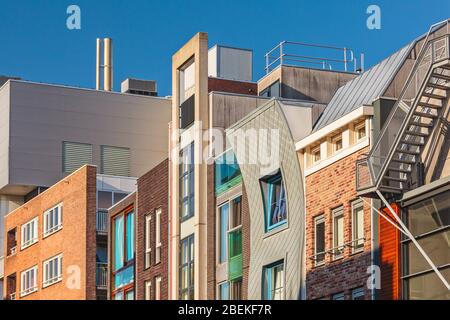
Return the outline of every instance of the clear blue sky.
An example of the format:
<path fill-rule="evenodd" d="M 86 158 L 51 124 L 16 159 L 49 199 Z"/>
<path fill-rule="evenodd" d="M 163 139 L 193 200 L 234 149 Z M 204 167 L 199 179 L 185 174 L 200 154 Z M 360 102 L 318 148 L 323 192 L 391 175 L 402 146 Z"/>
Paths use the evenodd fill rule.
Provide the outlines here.
<path fill-rule="evenodd" d="M 208 32 L 210 45 L 219 44 L 254 49 L 254 80 L 263 75 L 264 53 L 282 40 L 300 41 L 351 47 L 366 54 L 366 68 L 379 61 L 421 34 L 426 32 L 431 24 L 450 17 L 450 0 L 288 0 L 284 1 L 274 0 L 202 0 L 70 0 L 0 0 L 0 74 L 19 76 L 27 80 L 93 88 L 95 84 L 95 37 L 110 37 L 114 38 L 115 89 L 119 90 L 120 82 L 127 77 L 158 80 L 160 96 L 171 94 L 171 55 L 198 31 Z M 71 3 L 81 7 L 82 29 L 78 31 L 71 31 L 66 28 L 66 9 Z M 366 9 L 371 4 L 380 5 L 382 12 L 382 29 L 373 31 L 366 28 Z"/>

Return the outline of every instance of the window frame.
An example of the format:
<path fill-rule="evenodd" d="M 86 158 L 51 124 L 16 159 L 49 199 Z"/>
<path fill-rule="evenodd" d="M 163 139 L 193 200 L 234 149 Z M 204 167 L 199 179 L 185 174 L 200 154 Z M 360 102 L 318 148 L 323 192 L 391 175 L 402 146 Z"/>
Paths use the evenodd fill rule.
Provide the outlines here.
<path fill-rule="evenodd" d="M 326 258 L 326 232 L 325 227 L 326 229 L 325 218 L 325 214 L 321 214 L 314 217 L 314 266 L 317 267 L 325 264 Z M 319 224 L 323 224 L 324 232 L 323 237 L 324 247 L 324 251 L 322 252 L 317 252 L 317 236 L 318 232 L 317 231 L 317 227 Z M 322 254 L 323 254 L 323 259 L 319 261 L 318 262 L 317 257 Z"/>
<path fill-rule="evenodd" d="M 359 142 L 367 138 L 367 130 L 366 121 L 364 120 L 358 123 L 354 126 L 355 137 L 355 141 L 358 142 Z M 364 128 L 364 135 L 363 137 L 359 137 L 359 130 L 361 129 Z"/>
<path fill-rule="evenodd" d="M 62 253 L 60 254 L 52 257 L 48 259 L 43 262 L 43 269 L 42 288 L 46 288 L 57 283 L 62 281 L 63 273 L 62 274 L 63 259 L 63 255 Z M 46 266 L 55 260 L 57 260 L 58 272 L 57 276 L 54 277 L 50 279 L 46 279 L 48 275 Z"/>
<path fill-rule="evenodd" d="M 288 211 L 287 192 L 285 187 L 283 175 L 280 169 L 276 173 L 268 176 L 262 177 L 259 181 L 263 203 L 264 210 L 265 230 L 264 230 L 266 234 L 270 234 L 273 231 L 287 225 L 288 221 Z M 272 224 L 270 223 L 272 214 L 271 210 L 273 205 L 272 201 L 270 204 L 270 208 L 266 208 L 267 201 L 266 196 L 264 192 L 264 184 L 269 185 L 274 185 L 280 181 L 281 183 L 280 192 L 280 202 L 284 198 L 285 218 L 277 223 Z M 283 193 L 283 197 L 281 197 L 282 192 Z"/>
<path fill-rule="evenodd" d="M 20 296 L 21 298 L 29 295 L 37 291 L 38 291 L 38 282 L 37 284 L 38 278 L 38 264 L 34 266 L 29 268 L 25 270 L 20 273 Z M 32 287 L 26 288 L 24 286 L 25 282 L 28 282 L 28 280 L 24 280 L 24 276 L 27 276 L 27 273 L 31 271 L 33 271 L 34 275 L 33 280 L 34 283 Z"/>
<path fill-rule="evenodd" d="M 60 203 L 45 211 L 44 210 L 43 221 L 43 238 L 46 238 L 59 231 L 63 228 L 63 204 L 62 202 Z M 58 224 L 54 226 L 50 229 L 48 229 L 47 221 L 47 217 L 53 213 L 55 209 L 58 209 Z"/>
<path fill-rule="evenodd" d="M 337 300 L 341 301 L 345 300 L 345 293 L 343 292 L 339 292 L 334 294 L 333 294 L 331 298 L 331 300 Z"/>
<path fill-rule="evenodd" d="M 155 279 L 155 300 L 161 300 L 161 291 L 162 277 L 160 276 L 156 276 Z"/>
<path fill-rule="evenodd" d="M 275 291 L 282 289 L 281 290 L 281 299 L 279 300 L 284 300 L 285 298 L 286 281 L 285 272 L 286 269 L 284 259 L 283 259 L 263 267 L 263 282 L 262 280 L 263 288 L 263 292 L 262 296 L 263 300 L 268 300 L 272 302 Z M 268 286 L 268 282 L 266 281 L 269 277 L 271 282 L 273 280 L 273 276 L 272 274 L 274 269 L 275 269 L 281 266 L 282 268 L 282 277 L 283 277 L 281 281 L 282 287 L 272 289 L 273 284 L 271 283 L 271 286 Z"/>
<path fill-rule="evenodd" d="M 338 153 L 342 150 L 343 150 L 343 136 L 342 132 L 340 132 L 332 136 L 331 141 L 332 149 L 331 147 L 332 153 L 332 155 L 334 155 Z M 338 142 L 340 142 L 340 146 L 338 149 Z"/>
<path fill-rule="evenodd" d="M 146 280 L 144 283 L 144 300 L 153 300 L 151 299 L 152 291 L 152 280 Z"/>
<path fill-rule="evenodd" d="M 224 301 L 232 300 L 231 299 L 231 286 L 229 281 L 224 281 L 219 283 L 218 282 L 217 289 L 217 300 Z M 228 295 L 228 299 L 224 299 L 222 295 L 222 288 L 223 286 L 227 286 Z"/>
<path fill-rule="evenodd" d="M 145 237 L 144 258 L 144 269 L 149 269 L 152 265 L 152 249 L 151 236 L 152 234 L 151 229 L 152 215 L 148 213 L 145 217 Z"/>
<path fill-rule="evenodd" d="M 180 221 L 184 222 L 195 216 L 195 205 L 194 201 L 195 197 L 195 147 L 194 142 L 192 142 L 189 144 L 180 151 L 179 178 L 179 209 Z M 186 196 L 183 195 L 183 185 L 184 179 L 187 179 L 187 185 L 189 189 Z M 185 164 L 183 159 L 186 151 L 189 159 L 190 163 Z M 188 213 L 185 215 L 183 215 L 183 208 L 185 203 L 187 203 L 188 209 Z M 192 184 L 193 190 L 190 190 Z M 186 170 L 183 168 L 186 167 Z"/>
<path fill-rule="evenodd" d="M 311 154 L 311 164 L 314 165 L 319 163 L 322 159 L 321 148 L 321 144 L 318 145 L 313 147 L 312 147 L 310 152 Z M 319 157 L 316 161 L 315 155 L 318 154 L 319 156 Z"/>
<path fill-rule="evenodd" d="M 365 300 L 365 296 L 364 287 L 360 287 L 353 289 L 351 293 L 352 295 L 352 300 Z M 363 297 L 363 299 L 354 299 L 356 298 L 360 298 L 358 297 Z"/>
<path fill-rule="evenodd" d="M 340 251 L 339 248 L 344 246 L 345 244 L 345 221 L 344 206 L 340 206 L 332 210 L 332 228 L 333 252 L 333 260 L 338 260 L 344 257 L 344 249 L 343 247 Z M 342 241 L 343 243 L 339 246 L 337 242 L 339 241 L 338 236 L 337 238 L 338 234 L 336 231 L 336 220 L 339 218 L 343 219 L 342 220 Z M 340 252 L 337 255 L 336 252 Z"/>
<path fill-rule="evenodd" d="M 191 279 L 191 273 L 194 274 L 195 279 L 195 242 L 194 233 L 180 240 L 180 260 L 179 275 L 180 279 L 179 284 L 179 296 L 180 300 L 186 292 L 188 298 L 190 297 L 194 297 L 195 292 L 195 288 L 194 279 Z M 188 286 L 185 288 L 183 288 L 182 277 L 182 273 L 185 268 L 187 268 L 187 274 L 188 278 L 187 280 Z M 186 263 L 183 263 L 183 250 L 184 246 L 182 245 L 187 241 L 187 254 L 188 258 Z"/>
<path fill-rule="evenodd" d="M 155 212 L 156 221 L 155 232 L 155 264 L 157 264 L 161 263 L 162 239 L 161 216 L 162 218 L 162 208 L 158 208 Z"/>
<path fill-rule="evenodd" d="M 352 215 L 351 214 L 352 222 L 352 253 L 354 254 L 365 251 L 364 250 L 365 240 L 365 228 L 364 222 L 365 224 L 365 219 L 364 204 L 362 200 L 356 200 L 351 203 Z M 356 214 L 359 208 L 362 212 L 362 228 L 363 232 L 362 237 L 360 237 L 356 238 L 356 234 L 358 231 L 358 227 L 356 223 Z M 362 240 L 362 244 L 358 244 L 358 240 Z"/>
<path fill-rule="evenodd" d="M 36 216 L 25 223 L 21 225 L 21 250 L 23 250 L 33 245 L 39 241 L 38 226 L 39 221 L 39 217 L 37 216 Z M 33 229 L 29 231 L 31 236 L 31 231 L 34 233 L 34 237 L 29 239 L 25 243 L 25 229 L 29 224 L 34 223 L 33 225 Z"/>

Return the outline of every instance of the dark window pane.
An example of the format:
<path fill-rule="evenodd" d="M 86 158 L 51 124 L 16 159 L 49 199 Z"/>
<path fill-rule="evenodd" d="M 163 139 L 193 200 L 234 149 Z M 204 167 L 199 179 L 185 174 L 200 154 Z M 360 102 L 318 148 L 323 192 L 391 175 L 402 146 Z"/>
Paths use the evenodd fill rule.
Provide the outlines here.
<path fill-rule="evenodd" d="M 98 208 L 101 209 L 109 209 L 112 205 L 112 192 L 104 191 L 99 191 L 98 194 Z"/>

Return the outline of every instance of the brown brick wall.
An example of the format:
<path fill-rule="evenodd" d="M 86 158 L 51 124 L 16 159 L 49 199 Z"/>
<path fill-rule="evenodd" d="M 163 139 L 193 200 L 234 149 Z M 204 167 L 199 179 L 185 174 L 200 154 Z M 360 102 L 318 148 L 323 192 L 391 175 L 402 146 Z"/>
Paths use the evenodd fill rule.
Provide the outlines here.
<path fill-rule="evenodd" d="M 253 95 L 257 95 L 257 83 L 249 82 L 230 80 L 210 77 L 208 80 L 208 92 L 216 91 L 233 93 L 242 94 Z"/>
<path fill-rule="evenodd" d="M 162 277 L 161 288 L 161 300 L 168 300 L 168 199 L 168 164 L 167 159 L 138 179 L 137 202 L 137 215 L 136 224 L 137 228 L 136 237 L 136 271 L 137 275 L 136 280 L 136 298 L 142 301 L 145 297 L 145 281 L 152 280 L 152 294 L 151 298 L 155 299 L 155 279 L 158 275 Z M 152 215 L 151 225 L 152 259 L 152 266 L 145 270 L 145 219 L 148 214 Z M 155 211 L 160 208 L 162 209 L 161 218 L 161 240 L 162 244 L 161 253 L 161 262 L 155 265 L 155 252 L 156 218 Z"/>
<path fill-rule="evenodd" d="M 17 230 L 17 251 L 16 255 L 5 258 L 5 278 L 9 275 L 16 273 L 17 278 L 16 285 L 17 299 L 20 299 L 20 273 L 25 270 L 36 265 L 38 266 L 38 274 L 37 281 L 38 291 L 22 298 L 26 300 L 59 300 L 66 299 L 75 300 L 96 299 L 95 284 L 95 256 L 96 246 L 95 236 L 96 200 L 96 168 L 92 166 L 84 166 L 5 217 L 5 234 L 16 226 Z M 63 253 L 63 264 L 62 281 L 43 289 L 43 261 Z M 43 212 L 63 202 L 63 228 L 43 239 Z M 20 226 L 28 222 L 38 215 L 38 242 L 22 250 L 20 248 L 21 239 Z M 67 283 L 75 283 L 69 280 L 77 279 L 76 274 L 71 272 L 79 270 L 79 287 L 69 287 Z M 6 293 L 6 285 L 3 292 Z"/>
<path fill-rule="evenodd" d="M 308 299 L 328 298 L 335 293 L 344 292 L 347 300 L 351 298 L 351 290 L 360 287 L 365 287 L 365 299 L 370 299 L 370 292 L 367 288 L 366 283 L 368 276 L 366 272 L 371 263 L 370 256 L 370 241 L 371 237 L 370 216 L 370 207 L 364 203 L 364 228 L 365 238 L 364 251 L 353 255 L 350 247 L 345 248 L 343 258 L 333 261 L 332 256 L 327 254 L 325 260 L 325 265 L 315 267 L 313 260 L 309 259 L 314 253 L 314 217 L 324 214 L 325 221 L 325 238 L 326 250 L 333 248 L 332 237 L 332 210 L 340 206 L 344 206 L 344 243 L 351 241 L 352 233 L 352 215 L 351 203 L 358 199 L 355 188 L 355 161 L 361 155 L 368 152 L 368 148 L 364 148 L 306 177 L 306 262 L 307 272 L 306 279 L 307 295 Z"/>

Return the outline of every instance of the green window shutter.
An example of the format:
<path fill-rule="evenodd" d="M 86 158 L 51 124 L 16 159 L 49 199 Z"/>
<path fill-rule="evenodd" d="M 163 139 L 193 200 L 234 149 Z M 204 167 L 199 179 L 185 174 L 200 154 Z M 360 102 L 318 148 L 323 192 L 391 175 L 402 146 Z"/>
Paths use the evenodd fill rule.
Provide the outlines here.
<path fill-rule="evenodd" d="M 63 150 L 62 154 L 63 168 L 63 173 L 71 173 L 78 169 L 84 165 L 93 163 L 93 156 L 92 145 L 83 143 L 71 142 L 63 142 L 62 148 Z"/>
<path fill-rule="evenodd" d="M 106 146 L 101 146 L 101 174 L 120 176 L 131 176 L 130 163 L 130 149 L 126 148 Z"/>

